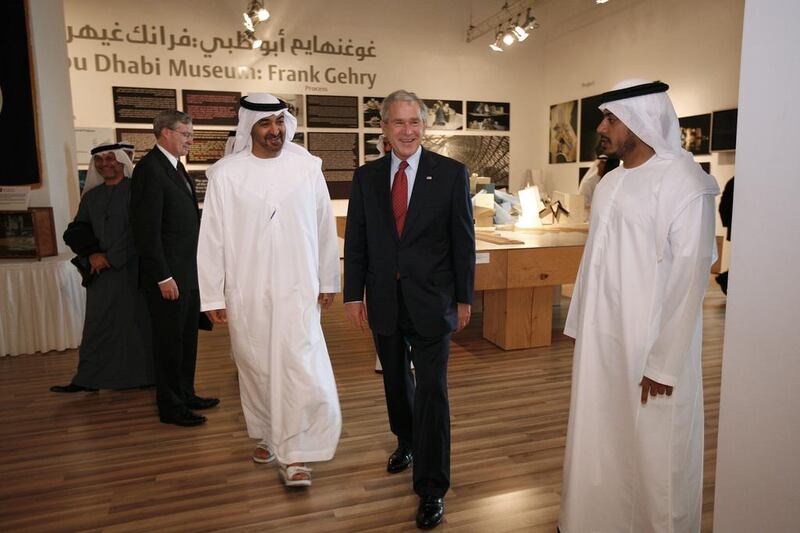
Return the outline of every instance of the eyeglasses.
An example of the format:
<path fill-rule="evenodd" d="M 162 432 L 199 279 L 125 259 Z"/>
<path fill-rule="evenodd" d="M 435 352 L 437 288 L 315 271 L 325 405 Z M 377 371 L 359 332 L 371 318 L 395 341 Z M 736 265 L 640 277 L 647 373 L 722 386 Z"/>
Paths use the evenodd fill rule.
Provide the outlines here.
<path fill-rule="evenodd" d="M 180 134 L 187 140 L 192 140 L 194 136 L 192 131 L 186 132 L 172 128 L 168 128 Z"/>

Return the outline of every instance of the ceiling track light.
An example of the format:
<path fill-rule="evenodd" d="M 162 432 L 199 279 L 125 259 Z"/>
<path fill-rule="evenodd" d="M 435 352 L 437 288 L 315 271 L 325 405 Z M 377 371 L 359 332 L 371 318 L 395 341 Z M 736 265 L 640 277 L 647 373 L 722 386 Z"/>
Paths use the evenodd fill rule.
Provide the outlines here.
<path fill-rule="evenodd" d="M 263 4 L 263 0 L 251 0 L 248 4 L 248 6 L 243 14 L 243 24 L 245 29 L 243 41 L 248 41 L 254 50 L 262 47 L 263 41 L 255 36 L 255 29 L 258 24 L 265 22 L 270 18 L 270 14 Z"/>
<path fill-rule="evenodd" d="M 533 4 L 535 0 L 510 0 L 505 2 L 498 12 L 477 25 L 470 25 L 467 30 L 466 41 L 470 42 L 487 33 L 492 32 L 495 40 L 488 45 L 491 51 L 500 52 L 518 42 L 523 42 L 531 35 L 531 31 L 537 29 L 539 25 L 532 13 Z"/>

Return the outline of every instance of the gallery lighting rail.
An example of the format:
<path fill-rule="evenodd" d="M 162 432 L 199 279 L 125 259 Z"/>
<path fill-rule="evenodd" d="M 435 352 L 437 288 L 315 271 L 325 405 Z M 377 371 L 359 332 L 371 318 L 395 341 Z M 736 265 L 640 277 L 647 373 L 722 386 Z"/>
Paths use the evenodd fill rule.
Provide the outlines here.
<path fill-rule="evenodd" d="M 243 14 L 243 24 L 245 28 L 244 39 L 250 42 L 253 49 L 259 49 L 263 43 L 262 40 L 257 38 L 255 34 L 255 28 L 259 23 L 267 21 L 270 17 L 269 11 L 264 7 L 263 0 L 251 0 L 246 10 Z"/>
<path fill-rule="evenodd" d="M 478 24 L 469 26 L 466 33 L 466 39 L 468 43 L 492 31 L 495 40 L 489 44 L 490 49 L 496 52 L 502 52 L 506 48 L 511 46 L 516 42 L 522 42 L 530 36 L 530 32 L 540 26 L 532 12 L 534 0 L 516 0 L 505 2 L 499 11 Z"/>

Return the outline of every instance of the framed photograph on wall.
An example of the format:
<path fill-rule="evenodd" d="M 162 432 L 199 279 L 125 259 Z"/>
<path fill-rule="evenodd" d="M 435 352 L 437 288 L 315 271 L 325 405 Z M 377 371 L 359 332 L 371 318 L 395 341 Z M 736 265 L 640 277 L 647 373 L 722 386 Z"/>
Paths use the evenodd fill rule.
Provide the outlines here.
<path fill-rule="evenodd" d="M 510 102 L 503 102 L 467 101 L 467 130 L 493 131 L 510 131 Z"/>
<path fill-rule="evenodd" d="M 58 255 L 52 207 L 37 207 L 22 211 L 0 211 L 0 258 L 38 258 Z"/>
<path fill-rule="evenodd" d="M 36 86 L 31 66 L 26 9 L 27 2 L 22 1 L 0 2 L 0 16 L 2 16 L 2 31 L 0 31 L 0 65 L 0 109 L 0 130 L 2 134 L 2 144 L 5 155 L 14 155 L 5 158 L 0 169 L 0 186 L 31 186 L 38 189 L 41 182 L 41 176 L 39 163 L 35 103 Z"/>
<path fill-rule="evenodd" d="M 578 145 L 577 128 L 578 102 L 575 100 L 550 106 L 549 141 L 549 163 L 570 163 L 577 161 L 577 149 Z"/>
<path fill-rule="evenodd" d="M 716 111 L 712 113 L 711 140 L 711 151 L 726 151 L 735 150 L 736 146 L 736 134 L 738 114 L 738 109 L 728 109 L 730 110 Z"/>
<path fill-rule="evenodd" d="M 693 154 L 697 155 L 710 154 L 711 114 L 705 114 L 679 118 L 679 122 L 681 133 L 681 140 L 683 148 Z"/>
<path fill-rule="evenodd" d="M 463 109 L 463 102 L 455 100 L 429 99 L 425 99 L 424 102 L 427 108 L 427 129 L 438 130 L 459 130 L 463 129 L 464 120 Z"/>
<path fill-rule="evenodd" d="M 596 149 L 600 138 L 596 130 L 603 118 L 602 113 L 598 108 L 601 102 L 601 95 L 594 96 L 581 99 L 580 108 L 580 143 L 579 150 L 581 162 L 590 162 L 596 160 Z"/>

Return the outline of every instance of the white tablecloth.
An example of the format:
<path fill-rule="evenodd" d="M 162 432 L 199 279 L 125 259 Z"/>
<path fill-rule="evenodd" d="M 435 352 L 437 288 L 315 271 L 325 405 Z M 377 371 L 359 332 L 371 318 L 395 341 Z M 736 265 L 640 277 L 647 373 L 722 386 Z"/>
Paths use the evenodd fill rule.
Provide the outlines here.
<path fill-rule="evenodd" d="M 69 262 L 74 254 L 63 254 L 56 257 L 45 258 L 40 261 L 32 260 L 0 260 L 0 356 L 25 354 L 77 348 L 80 342 L 85 312 L 85 289 L 80 285 L 81 279 L 75 267 Z"/>

